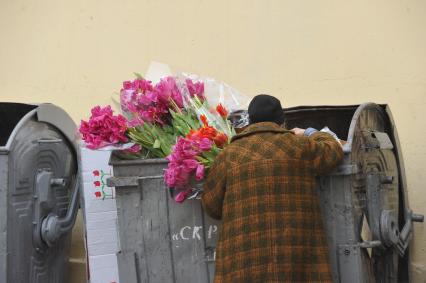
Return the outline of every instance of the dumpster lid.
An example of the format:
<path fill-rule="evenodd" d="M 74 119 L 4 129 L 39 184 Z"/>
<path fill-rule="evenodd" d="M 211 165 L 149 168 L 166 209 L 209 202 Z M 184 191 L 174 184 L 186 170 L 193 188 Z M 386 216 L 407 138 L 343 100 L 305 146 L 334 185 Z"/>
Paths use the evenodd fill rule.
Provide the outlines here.
<path fill-rule="evenodd" d="M 62 109 L 50 103 L 38 104 L 29 104 L 5 102 L 0 102 L 0 151 L 8 151 L 15 136 L 20 128 L 24 125 L 26 121 L 35 117 L 37 121 L 48 123 L 57 128 L 67 139 L 73 146 L 75 150 L 77 150 L 76 135 L 76 127 L 73 121 L 67 113 Z"/>
<path fill-rule="evenodd" d="M 48 123 L 54 126 L 63 133 L 68 140 L 73 146 L 77 152 L 78 146 L 77 141 L 78 139 L 76 126 L 74 122 L 68 114 L 61 108 L 53 104 L 46 103 L 44 104 L 40 104 L 37 109 L 37 117 L 38 121 Z"/>

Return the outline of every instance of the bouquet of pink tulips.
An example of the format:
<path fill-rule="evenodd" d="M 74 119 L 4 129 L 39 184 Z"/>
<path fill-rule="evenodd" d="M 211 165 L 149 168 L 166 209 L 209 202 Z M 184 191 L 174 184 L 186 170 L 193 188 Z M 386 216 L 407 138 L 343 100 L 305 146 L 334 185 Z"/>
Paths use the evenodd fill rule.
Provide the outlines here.
<path fill-rule="evenodd" d="M 206 173 L 217 155 L 229 142 L 235 132 L 227 119 L 228 110 L 220 103 L 211 108 L 205 96 L 203 80 L 192 80 L 186 77 L 177 77 L 171 76 L 163 78 L 155 85 L 139 76 L 132 81 L 125 81 L 120 92 L 120 102 L 122 114 L 114 115 L 110 106 L 103 107 L 97 106 L 92 109 L 91 116 L 88 121 L 82 121 L 79 130 L 87 147 L 93 149 L 109 146 L 117 147 L 124 150 L 126 156 L 130 158 L 167 158 L 169 162 L 164 174 L 166 184 L 177 191 L 175 201 L 182 202 L 195 193 L 194 184 L 203 180 Z"/>

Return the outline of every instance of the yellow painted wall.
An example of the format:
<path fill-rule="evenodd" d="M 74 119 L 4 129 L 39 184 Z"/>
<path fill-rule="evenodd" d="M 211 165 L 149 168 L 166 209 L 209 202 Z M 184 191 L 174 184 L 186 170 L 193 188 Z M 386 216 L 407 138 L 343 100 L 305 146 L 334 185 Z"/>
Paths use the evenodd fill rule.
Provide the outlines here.
<path fill-rule="evenodd" d="M 426 107 L 426 1 L 376 0 L 339 1 L 279 0 L 203 0 L 169 1 L 159 0 L 129 1 L 56 1 L 0 0 L 0 101 L 51 102 L 63 107 L 77 121 L 87 117 L 91 107 L 96 104 L 109 104 L 111 95 L 120 89 L 121 81 L 132 78 L 134 70 L 143 73 L 151 60 L 168 63 L 176 70 L 183 70 L 222 79 L 246 94 L 268 93 L 279 97 L 285 107 L 298 105 L 351 104 L 369 101 L 390 104 L 400 136 L 408 179 L 410 205 L 415 212 L 426 214 L 426 204 L 424 164 L 426 160 L 426 125 L 424 114 Z M 426 282 L 426 242 L 424 225 L 415 223 L 415 238 L 413 260 L 415 282 Z"/>

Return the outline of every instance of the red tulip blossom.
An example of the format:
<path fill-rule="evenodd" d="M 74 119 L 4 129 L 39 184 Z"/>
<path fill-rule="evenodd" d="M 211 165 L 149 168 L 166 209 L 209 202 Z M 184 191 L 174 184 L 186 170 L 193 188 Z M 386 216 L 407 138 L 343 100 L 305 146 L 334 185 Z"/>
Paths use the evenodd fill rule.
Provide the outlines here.
<path fill-rule="evenodd" d="M 228 115 L 228 112 L 224 106 L 220 103 L 219 103 L 216 108 L 216 110 L 222 118 L 226 119 Z"/>

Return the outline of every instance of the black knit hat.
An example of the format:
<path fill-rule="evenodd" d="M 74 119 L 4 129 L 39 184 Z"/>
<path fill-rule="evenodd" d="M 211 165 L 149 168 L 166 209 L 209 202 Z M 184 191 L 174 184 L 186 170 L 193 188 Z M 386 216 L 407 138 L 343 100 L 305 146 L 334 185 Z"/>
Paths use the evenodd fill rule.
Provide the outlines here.
<path fill-rule="evenodd" d="M 284 112 L 281 105 L 280 101 L 276 98 L 272 96 L 264 94 L 262 94 L 254 97 L 250 103 L 248 109 L 250 124 L 262 122 L 274 122 L 280 125 L 284 123 Z"/>

